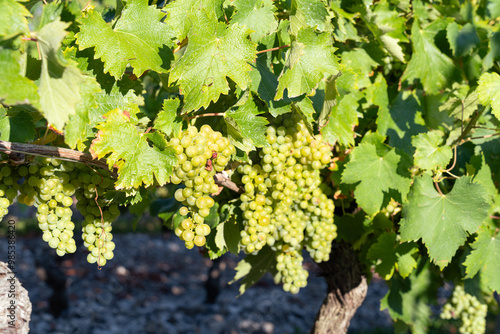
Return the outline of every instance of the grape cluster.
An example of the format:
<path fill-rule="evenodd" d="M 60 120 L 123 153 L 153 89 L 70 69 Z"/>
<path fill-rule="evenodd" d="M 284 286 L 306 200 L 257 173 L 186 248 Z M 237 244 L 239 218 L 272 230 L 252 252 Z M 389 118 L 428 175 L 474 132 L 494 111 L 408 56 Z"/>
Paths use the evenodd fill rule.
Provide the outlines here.
<path fill-rule="evenodd" d="M 280 126 L 268 126 L 266 138 L 270 145 L 259 151 L 260 164 L 237 166 L 245 192 L 240 196 L 244 230 L 241 233 L 240 245 L 246 254 L 255 253 L 267 245 L 277 252 L 277 258 L 289 253 L 288 258 L 293 260 L 295 270 L 299 272 L 297 262 L 302 263 L 301 251 L 304 245 L 315 261 L 319 262 L 328 260 L 332 241 L 336 236 L 336 227 L 333 221 L 334 204 L 323 192 L 320 172 L 332 159 L 331 147 L 322 141 L 321 136 L 314 137 L 308 132 L 304 123 L 298 116 L 285 118 Z M 302 285 L 302 280 L 294 278 L 295 285 L 283 280 L 289 290 L 296 293 Z"/>
<path fill-rule="evenodd" d="M 178 210 L 181 215 L 186 217 L 176 229 L 175 233 L 184 241 L 188 249 L 198 246 L 203 246 L 206 242 L 206 236 L 211 232 L 210 227 L 204 222 L 215 202 L 210 194 L 217 193 L 218 189 L 213 177 L 215 173 L 224 170 L 235 150 L 234 146 L 220 132 L 214 131 L 207 125 L 203 125 L 198 132 L 195 126 L 190 126 L 180 134 L 179 138 L 172 138 L 168 143 L 176 151 L 178 162 L 171 177 L 171 182 L 175 184 L 183 183 L 185 187 L 177 189 L 174 195 L 175 199 L 185 205 Z"/>
<path fill-rule="evenodd" d="M 82 224 L 82 238 L 85 246 L 90 252 L 87 257 L 88 263 L 96 263 L 100 266 L 104 266 L 106 262 L 114 257 L 113 251 L 115 248 L 112 232 L 112 223 L 116 220 L 120 213 L 118 206 L 107 196 L 109 192 L 114 192 L 114 182 L 109 172 L 105 170 L 101 169 L 94 171 L 82 166 L 75 175 L 75 179 L 74 183 L 78 185 L 75 195 L 78 201 L 76 206 L 85 219 Z"/>
<path fill-rule="evenodd" d="M 465 292 L 463 286 L 456 286 L 452 296 L 451 301 L 444 305 L 441 314 L 441 319 L 461 319 L 462 325 L 459 329 L 459 333 L 466 334 L 481 334 L 485 333 L 486 325 L 487 305 L 480 303 L 477 298 Z"/>
<path fill-rule="evenodd" d="M 283 284 L 283 289 L 290 292 L 295 294 L 299 292 L 299 289 L 306 286 L 307 284 L 308 271 L 303 268 L 302 264 L 303 260 L 302 256 L 298 250 L 294 250 L 290 252 L 278 252 L 276 258 L 276 268 L 279 274 L 280 279 Z"/>
<path fill-rule="evenodd" d="M 0 180 L 3 184 L 0 184 L 0 220 L 8 214 L 8 208 L 13 202 L 17 195 L 19 189 L 18 180 L 19 176 L 16 168 L 10 166 L 4 165 L 0 170 Z"/>
<path fill-rule="evenodd" d="M 73 238 L 75 225 L 72 221 L 72 211 L 70 207 L 73 203 L 72 197 L 76 189 L 70 183 L 70 176 L 68 173 L 75 167 L 70 163 L 63 163 L 59 160 L 47 158 L 35 160 L 28 166 L 19 166 L 18 171 L 19 175 L 25 179 L 20 188 L 20 195 L 17 197 L 19 202 L 31 206 L 35 205 L 37 209 L 36 218 L 43 233 L 42 238 L 48 243 L 50 247 L 56 249 L 56 253 L 60 256 L 69 253 L 74 253 L 77 247 Z"/>

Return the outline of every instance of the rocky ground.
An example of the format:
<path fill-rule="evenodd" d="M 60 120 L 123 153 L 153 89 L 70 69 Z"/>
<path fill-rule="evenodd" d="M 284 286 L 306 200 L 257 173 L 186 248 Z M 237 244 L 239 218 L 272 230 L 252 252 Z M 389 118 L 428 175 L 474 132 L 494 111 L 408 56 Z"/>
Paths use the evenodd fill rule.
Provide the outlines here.
<path fill-rule="evenodd" d="M 86 262 L 86 253 L 81 245 L 76 254 L 58 260 L 55 254 L 38 236 L 18 238 L 16 245 L 18 272 L 17 276 L 22 284 L 28 291 L 33 307 L 30 334 L 69 334 L 186 333 L 220 334 L 259 333 L 299 334 L 307 333 L 313 323 L 315 315 L 325 295 L 326 285 L 322 278 L 311 272 L 308 285 L 296 295 L 284 292 L 280 286 L 274 285 L 272 278 L 267 276 L 239 298 L 238 283 L 227 285 L 232 278 L 238 259 L 234 256 L 224 256 L 212 273 L 220 273 L 221 285 L 219 293 L 214 303 L 207 303 L 206 281 L 212 262 L 201 255 L 198 251 L 185 249 L 182 242 L 168 234 L 158 234 L 154 235 L 131 233 L 115 235 L 115 257 L 101 270 Z M 392 323 L 388 314 L 379 311 L 380 300 L 387 290 L 384 282 L 374 280 L 370 285 L 367 298 L 351 323 L 351 332 L 373 333 L 376 328 L 390 330 Z M 7 250 L 6 238 L 0 238 L 0 261 L 5 261 Z M 216 292 L 218 286 L 210 285 L 209 293 Z"/>

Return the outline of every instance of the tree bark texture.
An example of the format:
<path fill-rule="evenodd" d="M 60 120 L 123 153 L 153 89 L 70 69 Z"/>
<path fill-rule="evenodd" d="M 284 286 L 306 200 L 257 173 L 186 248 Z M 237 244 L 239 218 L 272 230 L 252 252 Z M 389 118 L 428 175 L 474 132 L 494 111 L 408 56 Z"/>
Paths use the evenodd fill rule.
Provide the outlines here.
<path fill-rule="evenodd" d="M 24 288 L 12 272 L 4 262 L 0 262 L 0 333 L 11 334 L 25 334 L 29 332 L 29 325 L 32 309 L 32 305 L 29 298 L 27 290 Z"/>
<path fill-rule="evenodd" d="M 356 255 L 347 243 L 333 243 L 329 261 L 318 264 L 327 283 L 327 294 L 316 316 L 315 322 L 311 330 L 310 334 L 328 334 L 347 333 L 350 321 L 362 303 L 366 296 L 367 290 L 367 283 Z"/>

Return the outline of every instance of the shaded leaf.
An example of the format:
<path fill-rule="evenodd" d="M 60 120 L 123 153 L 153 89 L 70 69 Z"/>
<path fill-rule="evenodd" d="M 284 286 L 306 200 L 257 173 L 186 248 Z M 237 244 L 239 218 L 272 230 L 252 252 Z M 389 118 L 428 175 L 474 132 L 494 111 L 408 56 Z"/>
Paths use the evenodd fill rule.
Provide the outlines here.
<path fill-rule="evenodd" d="M 461 79 L 458 70 L 451 59 L 441 52 L 434 43 L 434 38 L 437 32 L 432 29 L 425 29 L 420 28 L 419 21 L 415 20 L 412 27 L 411 37 L 413 49 L 413 55 L 400 81 L 408 80 L 410 84 L 416 79 L 420 80 L 426 92 L 431 94 L 438 93 L 440 90 L 450 86 L 453 81 Z"/>
<path fill-rule="evenodd" d="M 405 278 L 409 276 L 412 271 L 416 268 L 418 262 L 411 256 L 419 251 L 415 244 L 411 243 L 400 243 L 396 241 L 397 236 L 394 232 L 381 234 L 375 243 L 368 249 L 367 258 L 373 260 L 380 260 L 375 267 L 376 272 L 385 280 L 389 280 L 392 276 L 395 269 L 399 271 L 401 277 Z"/>
<path fill-rule="evenodd" d="M 34 106 L 39 106 L 39 96 L 37 91 L 37 87 L 34 82 L 20 74 L 21 70 L 19 63 L 19 52 L 6 49 L 0 49 L 0 77 L 2 78 L 0 81 L 0 102 L 5 105 L 26 104 L 31 104 Z"/>
<path fill-rule="evenodd" d="M 476 32 L 476 30 L 473 24 L 469 23 L 462 27 L 460 27 L 457 23 L 453 22 L 448 24 L 447 31 L 447 38 L 450 44 L 450 46 L 453 52 L 454 56 L 461 57 L 470 53 L 480 42 L 479 38 Z"/>
<path fill-rule="evenodd" d="M 11 115 L 7 114 L 7 110 L 0 106 L 0 140 L 7 141 L 23 143 L 32 141 L 35 137 L 36 133 L 35 128 L 35 123 L 33 118 L 31 114 L 25 111 L 20 111 Z"/>
<path fill-rule="evenodd" d="M 238 264 L 236 268 L 236 273 L 234 279 L 229 283 L 231 284 L 237 281 L 241 280 L 239 289 L 240 295 L 257 282 L 265 273 L 270 272 L 275 264 L 275 254 L 268 246 L 261 249 L 257 255 L 248 255 L 242 260 Z"/>
<path fill-rule="evenodd" d="M 478 232 L 478 234 L 474 242 L 471 246 L 473 250 L 470 253 L 463 264 L 466 268 L 466 278 L 473 278 L 479 271 L 481 274 L 481 279 L 492 291 L 500 291 L 500 261 L 498 260 L 500 256 L 500 236 L 492 232 L 487 226 L 483 226 Z"/>
<path fill-rule="evenodd" d="M 408 203 L 403 206 L 403 218 L 400 223 L 400 233 L 403 241 L 416 241 L 421 239 L 427 248 L 432 261 L 442 268 L 446 267 L 460 246 L 464 244 L 469 234 L 475 233 L 481 224 L 487 217 L 489 205 L 489 200 L 485 194 L 485 190 L 483 186 L 477 183 L 472 183 L 471 177 L 462 177 L 457 179 L 452 190 L 444 196 L 437 192 L 429 175 L 424 175 L 416 178 L 408 197 Z"/>

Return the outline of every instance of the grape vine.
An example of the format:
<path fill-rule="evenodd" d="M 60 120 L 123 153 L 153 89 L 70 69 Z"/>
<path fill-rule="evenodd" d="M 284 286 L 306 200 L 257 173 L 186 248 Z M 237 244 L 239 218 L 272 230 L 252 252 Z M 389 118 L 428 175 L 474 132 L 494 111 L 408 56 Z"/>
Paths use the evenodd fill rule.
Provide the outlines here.
<path fill-rule="evenodd" d="M 427 332 L 447 319 L 462 319 L 461 332 L 482 332 L 486 312 L 498 312 L 492 295 L 500 290 L 500 263 L 496 257 L 500 250 L 498 137 L 500 133 L 500 85 L 498 11 L 491 1 L 453 2 L 423 0 L 404 2 L 310 0 L 161 1 L 129 0 L 106 9 L 101 2 L 57 2 L 2 0 L 0 36 L 0 218 L 6 217 L 13 203 L 34 206 L 42 237 L 59 256 L 78 251 L 74 233 L 81 230 L 88 261 L 101 267 L 114 257 L 113 231 L 120 213 L 133 203 L 135 214 L 145 210 L 162 219 L 189 249 L 199 247 L 212 260 L 229 252 L 243 256 L 235 271 L 242 293 L 268 272 L 288 291 L 299 294 L 309 276 L 304 264 L 309 257 L 325 271 L 329 292 L 324 304 L 360 305 L 366 281 L 375 275 L 387 280 L 390 292 L 380 301 L 403 331 Z M 457 287 L 440 320 L 430 316 L 438 285 L 451 283 Z M 477 300 L 460 289 L 464 279 L 480 287 Z M 350 319 L 354 313 L 337 306 L 338 319 Z M 83 223 L 74 220 L 74 209 L 84 215 Z M 329 312 L 318 312 L 318 322 Z M 336 263 L 345 257 L 350 264 Z"/>

